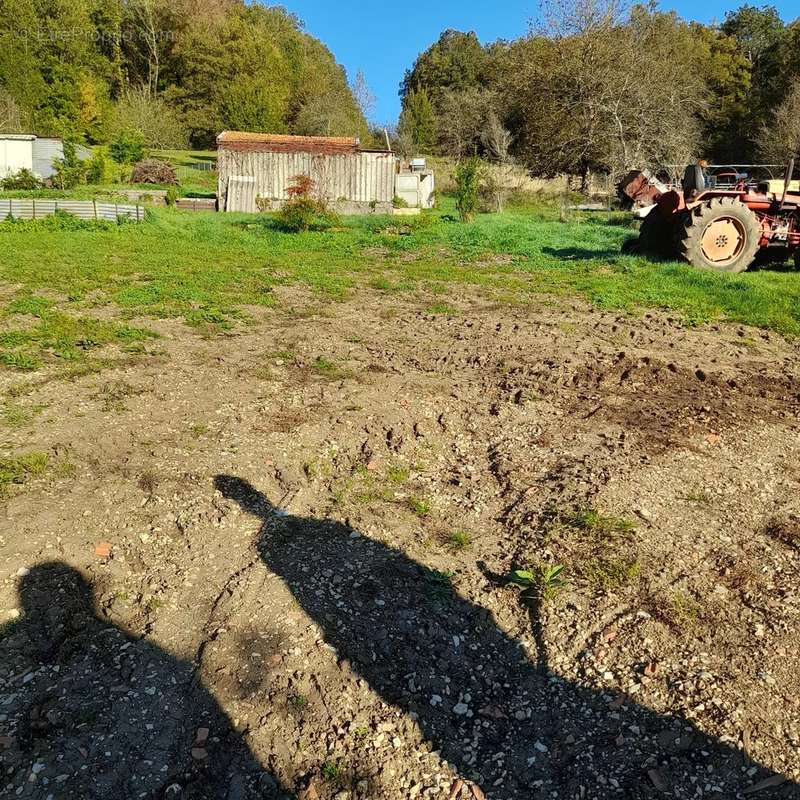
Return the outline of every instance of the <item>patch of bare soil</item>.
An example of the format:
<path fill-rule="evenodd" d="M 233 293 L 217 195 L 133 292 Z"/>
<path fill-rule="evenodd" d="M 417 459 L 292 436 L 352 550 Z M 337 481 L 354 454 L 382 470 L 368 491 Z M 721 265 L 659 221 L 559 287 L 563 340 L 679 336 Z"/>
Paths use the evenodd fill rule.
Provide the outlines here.
<path fill-rule="evenodd" d="M 36 798 L 547 798 L 800 798 L 800 494 L 800 362 L 797 346 L 771 334 L 731 326 L 686 330 L 661 314 L 634 319 L 569 303 L 510 310 L 466 301 L 457 316 L 429 315 L 416 305 L 375 295 L 306 314 L 274 310 L 237 334 L 205 341 L 175 322 L 159 323 L 165 336 L 161 358 L 69 382 L 47 382 L 14 402 L 39 410 L 31 423 L 1 433 L 7 452 L 46 451 L 74 466 L 16 488 L 4 500 L 1 535 L 0 794 Z M 511 570 L 527 570 L 527 589 L 508 584 Z M 304 298 L 286 293 L 283 308 L 302 307 Z"/>

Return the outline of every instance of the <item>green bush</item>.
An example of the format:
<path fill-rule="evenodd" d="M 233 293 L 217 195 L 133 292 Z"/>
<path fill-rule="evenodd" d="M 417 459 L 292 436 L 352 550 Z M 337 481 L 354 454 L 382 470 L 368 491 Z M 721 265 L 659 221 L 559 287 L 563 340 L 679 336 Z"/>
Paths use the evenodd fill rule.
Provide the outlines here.
<path fill-rule="evenodd" d="M 287 201 L 278 213 L 277 218 L 279 228 L 285 231 L 294 233 L 315 230 L 325 230 L 336 223 L 336 216 L 329 211 L 324 203 L 307 196 L 296 196 Z"/>
<path fill-rule="evenodd" d="M 86 180 L 88 184 L 97 185 L 108 184 L 111 180 L 111 165 L 104 149 L 100 148 L 94 152 L 92 158 L 86 163 Z"/>
<path fill-rule="evenodd" d="M 176 205 L 179 198 L 179 189 L 175 186 L 169 186 L 166 191 L 165 201 L 167 206 L 172 207 Z"/>
<path fill-rule="evenodd" d="M 42 183 L 34 173 L 24 168 L 10 175 L 0 181 L 0 188 L 7 191 L 22 190 L 31 191 L 42 187 Z"/>
<path fill-rule="evenodd" d="M 134 164 L 145 159 L 145 151 L 144 140 L 142 136 L 138 131 L 128 130 L 123 130 L 116 137 L 109 147 L 110 154 L 114 161 L 120 164 Z"/>
<path fill-rule="evenodd" d="M 66 139 L 63 142 L 63 158 L 54 160 L 53 164 L 54 168 L 53 185 L 61 189 L 71 189 L 86 182 L 87 172 L 87 164 L 78 157 L 76 145 L 74 141 Z"/>
<path fill-rule="evenodd" d="M 459 164 L 455 171 L 454 176 L 456 195 L 456 207 L 463 222 L 468 222 L 473 219 L 477 210 L 482 172 L 480 159 L 473 157 Z"/>

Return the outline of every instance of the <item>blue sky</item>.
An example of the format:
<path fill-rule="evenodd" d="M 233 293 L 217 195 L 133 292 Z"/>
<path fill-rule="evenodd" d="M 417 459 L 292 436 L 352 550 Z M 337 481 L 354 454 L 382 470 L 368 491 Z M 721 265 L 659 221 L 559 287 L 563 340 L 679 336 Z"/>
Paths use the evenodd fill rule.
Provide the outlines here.
<path fill-rule="evenodd" d="M 404 73 L 419 53 L 428 47 L 444 29 L 474 30 L 483 43 L 502 38 L 515 38 L 527 30 L 529 20 L 537 14 L 539 0 L 406 0 L 400 3 L 366 0 L 282 0 L 281 4 L 300 17 L 310 33 L 325 42 L 352 78 L 359 69 L 363 71 L 377 100 L 374 119 L 379 122 L 394 121 L 399 113 L 398 87 Z M 675 9 L 685 18 L 705 22 L 724 19 L 725 12 L 743 4 L 734 0 L 664 0 L 660 4 L 661 9 Z M 786 20 L 800 16 L 800 0 L 771 0 Z M 752 4 L 761 5 L 760 0 L 749 0 Z"/>

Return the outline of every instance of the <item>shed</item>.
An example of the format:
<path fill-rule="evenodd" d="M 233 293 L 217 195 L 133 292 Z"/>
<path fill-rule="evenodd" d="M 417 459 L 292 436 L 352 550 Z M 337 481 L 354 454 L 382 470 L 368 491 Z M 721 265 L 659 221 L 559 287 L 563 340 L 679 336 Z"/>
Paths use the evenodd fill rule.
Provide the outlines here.
<path fill-rule="evenodd" d="M 316 193 L 342 213 L 391 213 L 395 187 L 396 160 L 391 151 L 361 150 L 358 138 L 336 137 L 295 136 L 227 131 L 218 136 L 218 188 L 219 208 L 228 211 L 256 212 L 260 208 L 277 209 L 289 198 L 288 189 L 296 175 L 308 176 L 314 181 Z"/>
<path fill-rule="evenodd" d="M 38 137 L 32 134 L 0 134 L 0 178 L 16 173 L 23 169 L 29 170 L 45 181 L 55 174 L 54 162 L 64 157 L 63 140 L 58 138 Z M 92 153 L 89 148 L 78 145 L 76 149 L 77 156 L 83 160 L 90 158 Z"/>
<path fill-rule="evenodd" d="M 0 134 L 0 179 L 16 173 L 23 169 L 33 171 L 33 143 L 36 137 L 32 135 L 16 134 Z"/>
<path fill-rule="evenodd" d="M 47 180 L 55 174 L 54 161 L 64 158 L 63 139 L 47 137 L 37 137 L 33 143 L 33 170 L 40 178 Z M 84 160 L 91 158 L 92 152 L 89 148 L 76 144 L 76 154 L 79 159 Z"/>

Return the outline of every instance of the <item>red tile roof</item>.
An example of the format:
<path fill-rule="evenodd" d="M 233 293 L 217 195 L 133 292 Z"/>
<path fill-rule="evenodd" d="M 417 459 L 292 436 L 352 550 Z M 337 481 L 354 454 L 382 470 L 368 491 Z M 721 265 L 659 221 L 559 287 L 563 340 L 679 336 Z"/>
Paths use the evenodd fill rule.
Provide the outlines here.
<path fill-rule="evenodd" d="M 346 137 L 297 136 L 230 131 L 225 131 L 217 137 L 218 148 L 242 152 L 304 152 L 322 154 L 344 154 L 357 153 L 359 149 L 359 139 Z"/>

